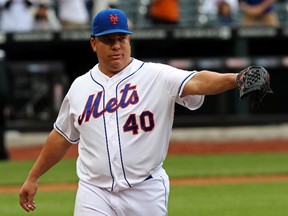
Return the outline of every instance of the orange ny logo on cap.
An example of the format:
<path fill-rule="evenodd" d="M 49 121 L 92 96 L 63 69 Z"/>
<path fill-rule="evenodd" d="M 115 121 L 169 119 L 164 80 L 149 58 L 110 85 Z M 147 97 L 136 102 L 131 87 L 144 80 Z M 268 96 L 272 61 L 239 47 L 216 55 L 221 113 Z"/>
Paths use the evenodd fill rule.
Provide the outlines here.
<path fill-rule="evenodd" d="M 118 18 L 117 14 L 113 15 L 114 14 L 110 14 L 110 20 L 113 24 L 117 24 L 118 20 Z"/>

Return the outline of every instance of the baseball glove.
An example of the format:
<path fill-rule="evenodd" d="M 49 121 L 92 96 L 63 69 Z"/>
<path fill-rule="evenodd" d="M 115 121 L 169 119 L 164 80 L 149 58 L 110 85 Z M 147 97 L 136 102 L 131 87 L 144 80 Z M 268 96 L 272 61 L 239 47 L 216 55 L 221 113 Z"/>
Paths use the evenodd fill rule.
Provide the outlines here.
<path fill-rule="evenodd" d="M 239 94 L 240 99 L 243 99 L 247 97 L 247 96 L 251 96 L 252 102 L 252 108 L 255 109 L 259 107 L 263 99 L 266 95 L 268 93 L 273 93 L 272 89 L 270 87 L 270 76 L 266 69 L 261 66 L 249 66 L 240 72 L 237 76 L 236 81 L 239 87 Z"/>

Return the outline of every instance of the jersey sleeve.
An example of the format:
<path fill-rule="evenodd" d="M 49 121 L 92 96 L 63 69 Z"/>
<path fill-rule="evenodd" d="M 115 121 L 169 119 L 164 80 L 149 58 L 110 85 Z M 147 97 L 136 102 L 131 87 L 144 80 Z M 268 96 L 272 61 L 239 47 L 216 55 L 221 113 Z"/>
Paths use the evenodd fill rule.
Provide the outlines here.
<path fill-rule="evenodd" d="M 186 78 L 181 88 L 179 94 L 176 98 L 176 103 L 185 107 L 191 110 L 195 110 L 201 107 L 204 101 L 205 96 L 203 95 L 189 95 L 184 97 L 180 97 L 180 96 L 182 93 L 183 89 L 185 85 L 196 73 L 194 70 L 194 73 L 191 74 L 187 80 Z"/>
<path fill-rule="evenodd" d="M 190 71 L 178 69 L 170 66 L 169 65 L 166 69 L 168 73 L 166 73 L 166 82 L 168 90 L 169 91 L 171 96 L 176 98 L 175 99 L 176 103 L 177 103 L 191 110 L 195 110 L 202 106 L 202 105 L 204 101 L 204 95 L 189 95 L 184 97 L 180 97 L 184 88 L 185 84 L 198 72 L 196 71 Z"/>
<path fill-rule="evenodd" d="M 54 129 L 60 133 L 66 140 L 73 144 L 77 144 L 79 141 L 79 137 L 80 135 L 78 131 L 74 126 L 74 120 L 73 116 L 70 111 L 70 105 L 69 100 L 67 95 L 66 95 L 63 101 L 59 111 L 58 116 L 54 124 Z"/>
<path fill-rule="evenodd" d="M 185 107 L 189 109 L 190 110 L 195 110 L 201 107 L 204 101 L 204 95 L 192 95 L 194 96 L 190 95 L 192 96 L 186 96 L 182 98 L 180 96 L 176 97 L 176 103 Z"/>

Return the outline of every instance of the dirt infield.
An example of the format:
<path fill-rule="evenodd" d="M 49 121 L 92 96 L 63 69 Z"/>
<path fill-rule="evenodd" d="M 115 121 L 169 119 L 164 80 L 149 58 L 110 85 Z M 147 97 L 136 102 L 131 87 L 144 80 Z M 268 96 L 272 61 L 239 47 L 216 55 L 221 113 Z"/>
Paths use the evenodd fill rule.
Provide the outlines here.
<path fill-rule="evenodd" d="M 288 140 L 283 140 L 273 140 L 257 141 L 253 140 L 247 141 L 237 141 L 207 142 L 184 142 L 186 141 L 171 142 L 170 145 L 168 154 L 173 155 L 178 154 L 203 154 L 238 153 L 252 153 L 275 152 L 288 152 Z M 278 176 L 258 176 L 236 177 L 225 177 L 195 178 L 175 179 L 171 179 L 171 185 L 195 185 L 218 184 L 229 184 L 253 182 L 279 182 L 288 181 L 288 175 L 280 175 Z M 30 147 L 17 147 L 8 149 L 10 160 L 35 160 L 39 154 L 42 147 L 41 145 Z M 76 190 L 78 184 L 50 184 L 48 185 L 40 185 L 38 190 L 45 191 L 67 191 Z M 18 193 L 20 188 L 17 186 L 0 186 L 0 193 Z M 77 157 L 77 145 L 73 145 L 71 149 L 66 153 L 65 158 L 73 158 Z"/>
<path fill-rule="evenodd" d="M 171 142 L 169 148 L 168 154 L 172 155 L 179 154 L 203 154 L 238 153 L 252 153 L 275 152 L 288 152 L 288 140 L 282 139 L 277 140 L 273 139 L 274 140 L 251 140 L 229 141 L 216 141 L 212 142 L 204 141 L 183 141 Z M 22 147 L 16 147 L 8 149 L 10 160 L 35 160 L 41 151 L 42 145 L 34 145 L 36 146 Z M 73 145 L 67 153 L 65 157 L 68 158 L 73 158 L 77 157 L 77 145 Z"/>
<path fill-rule="evenodd" d="M 170 182 L 171 186 L 184 185 L 201 185 L 224 184 L 230 184 L 249 183 L 272 182 L 284 182 L 288 181 L 288 175 L 274 175 L 272 176 L 250 176 L 240 177 L 242 176 L 234 177 L 218 177 L 200 178 L 196 178 L 174 179 L 170 179 Z M 77 183 L 62 183 L 60 184 L 40 184 L 39 187 L 39 191 L 43 192 L 60 191 L 76 191 L 77 187 Z M 0 186 L 0 194 L 18 193 L 20 189 L 20 186 Z"/>

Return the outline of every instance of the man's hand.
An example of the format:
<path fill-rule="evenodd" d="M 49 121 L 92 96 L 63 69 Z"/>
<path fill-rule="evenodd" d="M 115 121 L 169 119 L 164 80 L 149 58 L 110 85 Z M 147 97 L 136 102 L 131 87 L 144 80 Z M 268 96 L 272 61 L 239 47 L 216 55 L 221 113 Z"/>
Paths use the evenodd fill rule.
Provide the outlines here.
<path fill-rule="evenodd" d="M 33 211 L 36 209 L 36 206 L 34 201 L 34 197 L 37 191 L 38 187 L 38 182 L 36 181 L 26 180 L 22 186 L 19 193 L 19 201 L 21 206 L 24 210 L 28 212 Z"/>
<path fill-rule="evenodd" d="M 249 96 L 253 97 L 252 98 L 252 108 L 254 109 L 259 107 L 263 99 L 266 95 L 268 93 L 273 93 L 272 89 L 270 87 L 270 76 L 266 69 L 261 66 L 250 66 L 239 72 L 239 73 L 236 78 L 236 81 L 239 87 L 239 95 L 240 99 L 243 99 Z"/>

